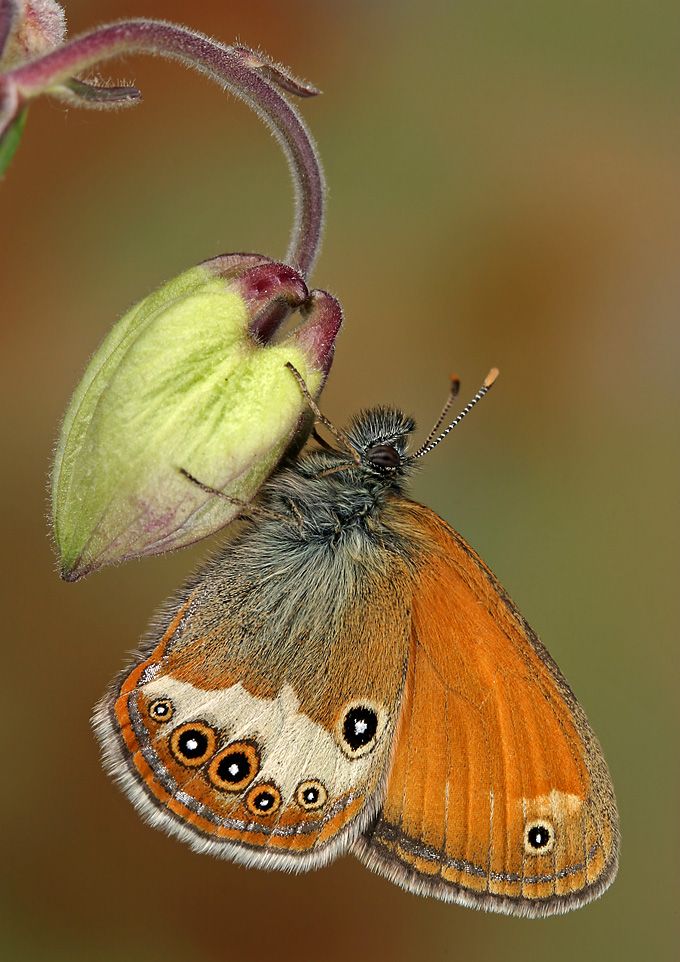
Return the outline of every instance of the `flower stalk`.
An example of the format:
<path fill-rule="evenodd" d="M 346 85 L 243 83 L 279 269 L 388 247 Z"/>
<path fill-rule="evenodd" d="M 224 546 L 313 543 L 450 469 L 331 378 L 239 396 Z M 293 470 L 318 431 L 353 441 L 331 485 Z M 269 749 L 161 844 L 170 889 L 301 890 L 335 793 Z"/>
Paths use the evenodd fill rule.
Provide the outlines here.
<path fill-rule="evenodd" d="M 202 73 L 246 102 L 267 123 L 279 142 L 289 163 L 295 197 L 295 217 L 285 261 L 306 277 L 310 275 L 319 249 L 323 227 L 325 185 L 320 161 L 309 131 L 298 113 L 280 91 L 307 97 L 319 93 L 314 87 L 299 81 L 286 71 L 244 47 L 223 45 L 199 33 L 168 22 L 144 19 L 133 19 L 96 28 L 43 55 L 18 66 L 0 76 L 0 137 L 26 102 L 42 94 L 56 96 L 85 107 L 119 106 L 136 100 L 139 95 L 135 88 L 106 88 L 84 83 L 77 75 L 117 57 L 133 54 L 150 54 L 178 61 Z M 5 5 L 5 23 L 11 23 L 14 0 L 0 0 Z"/>
<path fill-rule="evenodd" d="M 28 104 L 43 93 L 83 108 L 112 109 L 137 103 L 142 95 L 134 86 L 109 86 L 87 81 L 87 71 L 119 56 L 149 54 L 175 60 L 202 73 L 246 102 L 271 128 L 288 159 L 295 195 L 295 218 L 285 263 L 259 254 L 222 254 L 185 271 L 139 302 L 116 323 L 91 360 L 67 410 L 56 451 L 52 480 L 53 527 L 62 577 L 74 581 L 107 564 L 184 547 L 224 527 L 250 502 L 286 452 L 303 444 L 312 426 L 306 401 L 289 369 L 292 365 L 316 398 L 329 372 L 342 319 L 341 305 L 329 294 L 306 286 L 319 249 L 324 217 L 324 177 L 308 128 L 283 94 L 309 98 L 320 91 L 243 45 L 225 46 L 189 29 L 162 21 L 136 19 L 99 27 L 64 44 L 64 14 L 56 0 L 0 0 L 0 173 L 6 168 L 19 140 Z M 278 336 L 285 318 L 298 310 L 301 323 L 285 336 Z"/>

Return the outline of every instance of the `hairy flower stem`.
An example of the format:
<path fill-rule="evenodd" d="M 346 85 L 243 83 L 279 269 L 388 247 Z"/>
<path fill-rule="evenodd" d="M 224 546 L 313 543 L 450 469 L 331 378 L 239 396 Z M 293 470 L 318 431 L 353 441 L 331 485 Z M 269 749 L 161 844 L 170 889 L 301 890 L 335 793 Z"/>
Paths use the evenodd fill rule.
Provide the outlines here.
<path fill-rule="evenodd" d="M 45 93 L 72 100 L 74 93 L 72 78 L 83 71 L 116 57 L 137 53 L 145 53 L 176 60 L 205 74 L 251 106 L 269 126 L 281 145 L 289 163 L 295 195 L 295 217 L 286 261 L 306 277 L 310 273 L 319 249 L 323 224 L 325 183 L 319 159 L 310 134 L 300 116 L 279 91 L 278 87 L 302 96 L 312 96 L 317 89 L 297 81 L 280 68 L 263 60 L 247 48 L 222 45 L 201 34 L 164 21 L 136 19 L 103 26 L 76 38 L 45 55 L 23 64 L 4 75 L 3 80 L 9 90 L 15 91 L 20 103 Z M 79 98 L 80 106 L 101 106 L 106 97 L 105 88 L 100 101 L 95 93 Z"/>

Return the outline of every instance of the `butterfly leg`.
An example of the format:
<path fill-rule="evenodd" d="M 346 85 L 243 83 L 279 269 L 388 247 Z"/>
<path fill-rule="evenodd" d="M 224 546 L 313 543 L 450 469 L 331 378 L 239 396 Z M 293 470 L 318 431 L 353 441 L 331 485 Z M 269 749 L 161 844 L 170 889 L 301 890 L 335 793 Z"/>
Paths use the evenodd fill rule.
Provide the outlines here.
<path fill-rule="evenodd" d="M 318 444 L 326 450 L 333 452 L 336 450 L 317 432 L 316 428 L 312 428 L 311 435 Z"/>
<path fill-rule="evenodd" d="M 358 464 L 360 463 L 360 458 L 358 453 L 351 444 L 347 436 L 339 429 L 322 413 L 311 394 L 300 372 L 290 362 L 286 362 L 286 366 L 291 372 L 295 378 L 302 394 L 315 416 L 316 420 L 323 424 L 330 432 L 338 442 L 352 457 L 354 461 Z"/>
<path fill-rule="evenodd" d="M 206 493 L 218 497 L 223 500 L 242 509 L 239 514 L 239 517 L 248 520 L 254 520 L 258 517 L 270 517 L 282 521 L 288 521 L 289 519 L 282 515 L 263 508 L 258 505 L 249 504 L 226 494 L 218 489 L 199 480 L 184 468 L 179 468 L 179 471 L 186 479 Z"/>
<path fill-rule="evenodd" d="M 294 501 L 290 499 L 285 500 L 291 511 L 291 513 L 295 515 L 298 525 L 301 535 L 305 527 L 305 521 L 302 514 Z"/>

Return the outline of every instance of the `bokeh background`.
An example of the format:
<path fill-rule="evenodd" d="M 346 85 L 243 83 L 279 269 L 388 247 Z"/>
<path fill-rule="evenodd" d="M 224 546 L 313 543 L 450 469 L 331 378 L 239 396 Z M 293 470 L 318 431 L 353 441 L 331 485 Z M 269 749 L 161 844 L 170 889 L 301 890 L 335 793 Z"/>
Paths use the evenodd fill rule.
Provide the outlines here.
<path fill-rule="evenodd" d="M 215 962 L 251 958 L 347 960 L 672 959 L 677 941 L 678 794 L 677 790 L 678 352 L 680 345 L 680 5 L 670 2 L 358 2 L 179 0 L 71 0 L 66 6 L 72 33 L 120 16 L 147 15 L 183 21 L 216 37 L 260 46 L 326 91 L 302 108 L 320 146 L 330 186 L 326 240 L 313 280 L 342 298 L 347 320 L 324 398 L 325 412 L 340 422 L 361 406 L 396 401 L 428 428 L 456 369 L 470 395 L 493 363 L 503 372 L 491 397 L 425 464 L 413 491 L 461 530 L 493 567 L 569 677 L 606 749 L 622 812 L 623 850 L 619 879 L 602 900 L 566 917 L 534 922 L 487 915 L 407 895 L 348 858 L 305 877 L 256 872 L 200 856 L 144 825 L 101 770 L 89 723 L 90 709 L 141 634 L 151 612 L 205 554 L 205 547 L 105 571 L 75 586 L 59 582 L 48 534 L 46 479 L 60 417 L 91 351 L 126 307 L 189 265 L 220 252 L 249 249 L 280 257 L 285 249 L 291 209 L 287 170 L 274 142 L 247 109 L 178 65 L 139 59 L 111 67 L 110 77 L 136 81 L 146 93 L 142 107 L 115 115 L 80 112 L 46 101 L 36 104 L 0 196 L 1 411 L 3 422 L 2 520 L 4 785 L 2 793 L 3 960 Z"/>

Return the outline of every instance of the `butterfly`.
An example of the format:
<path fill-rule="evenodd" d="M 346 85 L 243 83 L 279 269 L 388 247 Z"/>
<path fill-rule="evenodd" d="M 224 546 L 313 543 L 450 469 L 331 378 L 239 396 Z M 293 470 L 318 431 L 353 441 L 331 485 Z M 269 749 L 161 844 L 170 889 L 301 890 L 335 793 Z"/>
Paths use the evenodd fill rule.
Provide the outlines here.
<path fill-rule="evenodd" d="M 94 721 L 106 766 L 147 822 L 188 843 L 193 849 L 251 866 L 298 871 L 320 867 L 349 852 L 369 868 L 414 893 L 491 911 L 533 917 L 565 912 L 600 896 L 617 874 L 618 820 L 611 780 L 597 738 L 558 667 L 484 562 L 443 519 L 404 495 L 407 478 L 420 458 L 437 446 L 487 392 L 498 374 L 495 368 L 457 418 L 440 431 L 459 386 L 455 379 L 444 409 L 425 442 L 410 456 L 406 450 L 415 422 L 396 409 L 381 407 L 363 412 L 342 432 L 322 415 L 296 370 L 290 367 L 317 418 L 333 435 L 337 448 L 313 431 L 320 448 L 287 459 L 241 514 L 242 525 L 220 552 L 168 603 L 132 665 L 122 673 L 96 709 Z M 188 479 L 220 496 L 185 470 Z"/>

